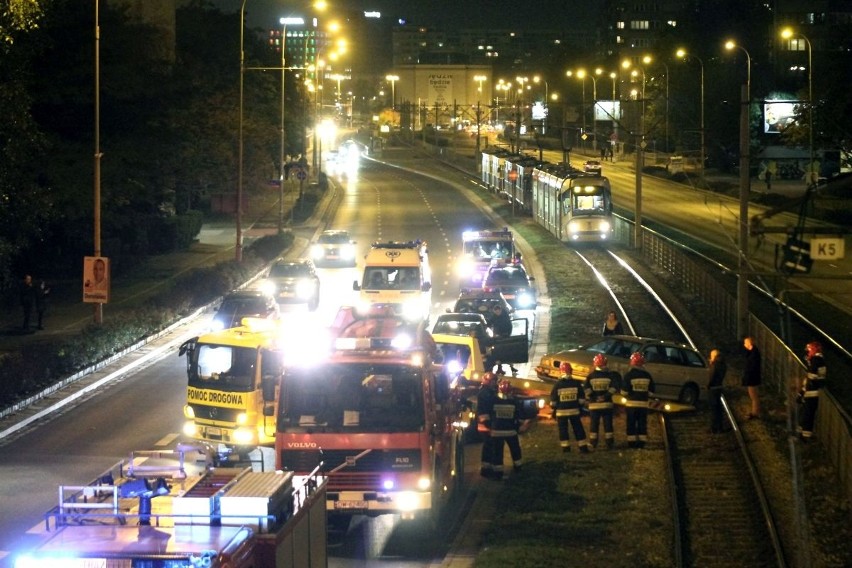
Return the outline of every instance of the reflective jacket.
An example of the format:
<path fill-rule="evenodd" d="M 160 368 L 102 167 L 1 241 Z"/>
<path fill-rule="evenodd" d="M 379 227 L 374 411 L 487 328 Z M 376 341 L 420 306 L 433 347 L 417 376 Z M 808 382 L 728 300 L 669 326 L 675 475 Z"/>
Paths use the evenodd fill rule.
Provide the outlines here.
<path fill-rule="evenodd" d="M 580 415 L 580 407 L 585 401 L 585 394 L 583 388 L 582 382 L 564 374 L 561 379 L 555 384 L 551 392 L 551 405 L 555 411 L 555 416 L 559 417 L 576 416 Z"/>
<path fill-rule="evenodd" d="M 504 438 L 518 435 L 518 430 L 520 422 L 520 415 L 517 402 L 513 397 L 499 394 L 493 403 L 492 411 L 491 434 L 492 438 Z"/>
<path fill-rule="evenodd" d="M 624 376 L 621 389 L 621 393 L 626 399 L 625 406 L 629 408 L 647 408 L 650 397 L 654 392 L 654 382 L 652 377 L 649 372 L 642 368 L 636 367 L 631 367 Z"/>
<path fill-rule="evenodd" d="M 596 369 L 587 375 L 584 392 L 587 400 L 587 406 L 590 411 L 603 410 L 608 410 L 613 408 L 612 396 L 618 392 L 618 386 L 621 378 L 619 373 L 602 368 L 594 368 Z"/>
<path fill-rule="evenodd" d="M 824 359 L 821 353 L 817 353 L 807 359 L 807 371 L 805 381 L 802 388 L 802 396 L 805 398 L 819 397 L 819 391 L 824 387 L 827 376 L 827 370 Z"/>

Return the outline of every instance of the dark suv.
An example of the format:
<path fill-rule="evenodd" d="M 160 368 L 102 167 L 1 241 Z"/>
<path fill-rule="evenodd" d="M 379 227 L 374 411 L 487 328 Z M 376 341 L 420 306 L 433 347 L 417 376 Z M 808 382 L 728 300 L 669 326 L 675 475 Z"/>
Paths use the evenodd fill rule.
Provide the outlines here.
<path fill-rule="evenodd" d="M 211 330 L 215 331 L 240 326 L 243 318 L 248 317 L 267 319 L 278 319 L 280 314 L 279 307 L 275 299 L 262 290 L 241 290 L 229 293 L 225 296 L 213 317 L 211 324 Z"/>
<path fill-rule="evenodd" d="M 278 303 L 305 303 L 310 311 L 316 310 L 319 304 L 320 290 L 320 280 L 312 261 L 304 259 L 296 261 L 288 261 L 280 260 L 273 264 L 268 273 L 263 285 L 275 299 Z"/>
<path fill-rule="evenodd" d="M 535 309 L 537 304 L 536 292 L 532 283 L 535 279 L 529 276 L 522 264 L 506 264 L 494 263 L 489 269 L 483 281 L 483 290 L 498 290 L 515 309 L 528 310 Z"/>

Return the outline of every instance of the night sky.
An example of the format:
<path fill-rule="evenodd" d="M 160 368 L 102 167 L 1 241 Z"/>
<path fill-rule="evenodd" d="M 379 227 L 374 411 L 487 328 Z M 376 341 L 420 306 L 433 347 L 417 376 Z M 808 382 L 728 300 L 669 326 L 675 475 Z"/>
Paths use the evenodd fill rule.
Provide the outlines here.
<path fill-rule="evenodd" d="M 594 0 L 536 0 L 523 2 L 514 0 L 327 0 L 333 14 L 334 6 L 342 6 L 354 10 L 376 10 L 381 12 L 383 17 L 406 17 L 410 23 L 432 25 L 448 28 L 503 28 L 528 29 L 543 25 L 551 30 L 576 19 L 580 11 L 589 11 L 601 3 Z M 299 6 L 305 3 L 282 0 L 247 0 L 246 8 L 248 24 L 254 27 L 266 27 L 277 22 L 279 17 L 297 12 Z M 225 12 L 239 12 L 241 0 L 212 0 L 212 4 Z"/>

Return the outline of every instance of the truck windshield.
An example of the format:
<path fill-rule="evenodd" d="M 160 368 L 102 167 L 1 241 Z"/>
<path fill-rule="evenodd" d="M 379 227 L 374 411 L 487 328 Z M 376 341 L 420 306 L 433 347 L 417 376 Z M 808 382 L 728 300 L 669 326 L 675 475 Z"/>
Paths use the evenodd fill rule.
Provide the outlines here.
<path fill-rule="evenodd" d="M 198 388 L 244 391 L 253 389 L 258 353 L 256 348 L 236 347 L 221 345 L 199 343 L 194 351 L 188 367 L 189 385 Z"/>
<path fill-rule="evenodd" d="M 425 428 L 422 377 L 414 368 L 404 365 L 347 364 L 324 366 L 315 369 L 292 371 L 285 374 L 281 399 L 279 404 L 278 429 L 283 432 L 336 432 L 347 433 L 370 432 L 417 432 Z"/>

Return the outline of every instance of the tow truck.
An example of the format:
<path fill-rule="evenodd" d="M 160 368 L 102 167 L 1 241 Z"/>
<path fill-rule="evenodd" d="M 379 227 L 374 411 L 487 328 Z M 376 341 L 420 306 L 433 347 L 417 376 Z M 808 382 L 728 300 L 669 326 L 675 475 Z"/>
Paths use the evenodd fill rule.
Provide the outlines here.
<path fill-rule="evenodd" d="M 273 446 L 275 436 L 275 406 L 279 381 L 283 372 L 283 356 L 280 347 L 282 334 L 280 322 L 256 318 L 243 318 L 241 326 L 198 336 L 180 345 L 179 356 L 186 355 L 187 387 L 187 401 L 184 407 L 185 423 L 183 432 L 187 439 L 218 446 L 222 458 L 241 460 L 243 456 L 258 446 Z"/>
<path fill-rule="evenodd" d="M 29 531 L 36 544 L 14 554 L 14 568 L 66 567 L 71 568 L 178 568 L 327 567 L 327 518 L 325 507 L 327 479 L 316 470 L 302 477 L 288 472 L 256 472 L 249 468 L 215 468 L 200 447 L 180 446 L 176 449 L 134 452 L 86 484 L 61 485 L 58 489 L 58 504 L 46 513 L 42 531 Z"/>

